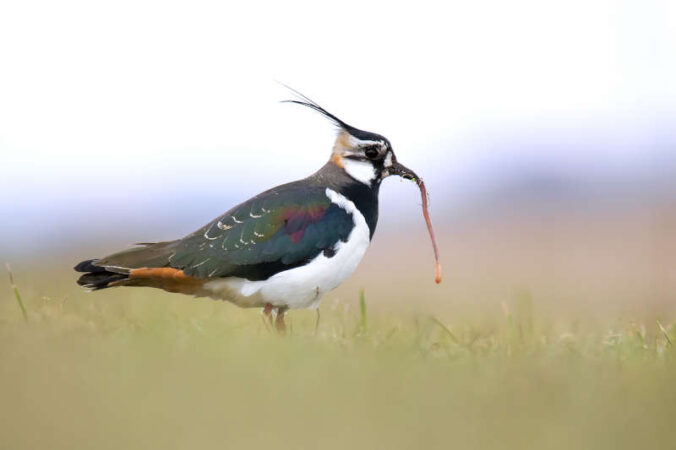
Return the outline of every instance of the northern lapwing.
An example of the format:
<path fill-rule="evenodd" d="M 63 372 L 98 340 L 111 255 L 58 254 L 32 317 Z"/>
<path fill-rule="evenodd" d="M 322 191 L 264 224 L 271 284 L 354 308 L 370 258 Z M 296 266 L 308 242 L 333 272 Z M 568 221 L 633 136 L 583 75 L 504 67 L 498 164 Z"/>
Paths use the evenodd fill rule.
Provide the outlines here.
<path fill-rule="evenodd" d="M 74 270 L 85 273 L 76 281 L 80 285 L 93 290 L 122 286 L 139 286 L 159 288 L 166 291 L 229 301 L 241 307 L 260 307 L 272 323 L 272 312 L 276 313 L 275 324 L 280 331 L 285 330 L 284 315 L 288 309 L 317 308 L 322 296 L 338 286 L 357 268 L 374 234 L 378 218 L 378 195 L 382 180 L 392 174 L 418 182 L 421 191 L 425 216 L 437 259 L 436 281 L 440 283 L 441 277 L 434 237 L 428 215 L 426 194 L 423 182 L 414 172 L 398 162 L 389 141 L 385 137 L 350 126 L 300 93 L 300 99 L 286 101 L 313 109 L 332 121 L 339 129 L 329 161 L 315 173 L 306 178 L 270 189 L 236 206 L 198 230 L 180 239 L 168 242 L 146 243 L 101 258 L 82 261 Z"/>

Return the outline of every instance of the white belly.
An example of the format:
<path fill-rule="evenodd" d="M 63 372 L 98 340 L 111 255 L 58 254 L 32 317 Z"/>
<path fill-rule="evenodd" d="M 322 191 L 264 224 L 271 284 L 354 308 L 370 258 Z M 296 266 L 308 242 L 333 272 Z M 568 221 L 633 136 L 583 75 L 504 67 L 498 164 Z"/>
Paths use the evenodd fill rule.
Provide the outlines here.
<path fill-rule="evenodd" d="M 335 248 L 335 254 L 330 258 L 321 253 L 306 265 L 280 272 L 265 280 L 253 281 L 235 277 L 224 278 L 207 282 L 203 286 L 212 298 L 227 300 L 243 307 L 261 307 L 268 303 L 274 306 L 286 306 L 290 308 L 316 308 L 322 296 L 342 283 L 357 267 L 363 257 L 370 242 L 370 233 L 364 217 L 350 200 L 327 187 L 326 194 L 331 201 L 352 215 L 354 226 L 346 242 L 339 241 Z"/>

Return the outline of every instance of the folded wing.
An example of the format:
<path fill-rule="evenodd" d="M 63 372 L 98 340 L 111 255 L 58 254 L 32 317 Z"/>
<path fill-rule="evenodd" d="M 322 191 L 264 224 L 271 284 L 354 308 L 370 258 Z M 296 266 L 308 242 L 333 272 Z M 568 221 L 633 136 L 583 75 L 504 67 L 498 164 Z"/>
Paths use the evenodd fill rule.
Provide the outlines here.
<path fill-rule="evenodd" d="M 284 189 L 268 191 L 235 207 L 199 230 L 177 241 L 146 245 L 112 255 L 94 262 L 98 266 L 105 267 L 111 271 L 127 271 L 131 269 L 145 267 L 170 267 L 181 270 L 187 275 L 197 278 L 208 278 L 234 276 L 255 280 L 265 279 L 282 270 L 287 270 L 305 264 L 323 252 L 330 257 L 337 242 L 346 241 L 353 226 L 353 221 L 350 214 L 329 200 L 323 187 L 295 188 L 291 185 Z"/>

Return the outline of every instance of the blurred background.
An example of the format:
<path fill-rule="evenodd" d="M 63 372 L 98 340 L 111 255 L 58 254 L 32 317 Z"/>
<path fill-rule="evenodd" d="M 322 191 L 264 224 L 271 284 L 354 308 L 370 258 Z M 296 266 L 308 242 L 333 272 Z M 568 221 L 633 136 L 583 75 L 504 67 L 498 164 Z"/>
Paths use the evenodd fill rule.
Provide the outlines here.
<path fill-rule="evenodd" d="M 390 287 L 391 297 L 373 297 L 375 305 L 460 313 L 482 303 L 495 307 L 516 292 L 528 292 L 542 309 L 575 314 L 596 312 L 653 316 L 673 313 L 676 285 L 676 5 L 671 1 L 536 1 L 416 2 L 415 7 L 386 2 L 267 2 L 259 3 L 191 2 L 5 2 L 0 9 L 0 190 L 0 256 L 34 275 L 48 269 L 75 280 L 72 264 L 134 243 L 183 237 L 237 203 L 271 186 L 310 175 L 328 159 L 335 132 L 317 113 L 279 102 L 292 96 L 278 81 L 296 88 L 354 126 L 387 135 L 401 161 L 421 174 L 427 183 L 445 271 L 445 283 L 434 286 L 432 254 L 421 215 L 419 194 L 413 184 L 387 179 L 381 191 L 381 216 L 373 246 L 354 278 L 332 296 L 355 298 L 359 286 L 376 293 Z"/>
<path fill-rule="evenodd" d="M 11 262 L 20 295 L 15 296 L 4 273 L 0 282 L 0 448 L 195 449 L 221 448 L 632 449 L 673 448 L 676 384 L 676 2 L 666 0 L 373 2 L 75 1 L 0 1 L 0 262 Z M 87 294 L 75 284 L 74 264 L 141 242 L 172 239 L 188 234 L 239 202 L 273 186 L 310 175 L 327 161 L 336 132 L 323 117 L 307 109 L 279 102 L 292 96 L 279 82 L 295 87 L 352 125 L 388 136 L 400 161 L 426 179 L 444 270 L 444 283 L 435 285 L 433 257 L 415 184 L 392 178 L 382 185 L 380 219 L 373 243 L 355 274 L 323 300 L 319 328 L 312 310 L 288 314 L 290 333 L 283 339 L 266 329 L 258 311 L 151 289 L 112 289 Z"/>

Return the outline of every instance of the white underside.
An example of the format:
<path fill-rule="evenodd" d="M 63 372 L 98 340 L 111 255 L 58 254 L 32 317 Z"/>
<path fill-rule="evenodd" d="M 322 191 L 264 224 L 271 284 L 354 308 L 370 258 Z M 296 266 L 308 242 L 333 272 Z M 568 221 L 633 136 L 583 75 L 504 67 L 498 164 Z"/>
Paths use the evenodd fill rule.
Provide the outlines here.
<path fill-rule="evenodd" d="M 203 286 L 210 297 L 229 301 L 243 307 L 261 307 L 269 303 L 275 306 L 285 306 L 292 309 L 303 308 L 316 308 L 322 296 L 342 283 L 357 267 L 363 257 L 370 242 L 369 228 L 363 216 L 351 201 L 327 187 L 325 195 L 334 203 L 352 215 L 354 226 L 346 242 L 339 241 L 335 248 L 335 254 L 330 258 L 321 253 L 306 265 L 278 273 L 266 280 L 258 281 L 250 281 L 242 278 L 230 277 L 207 282 Z"/>

